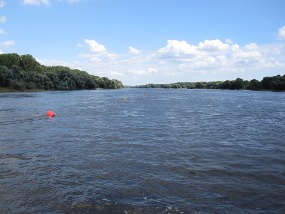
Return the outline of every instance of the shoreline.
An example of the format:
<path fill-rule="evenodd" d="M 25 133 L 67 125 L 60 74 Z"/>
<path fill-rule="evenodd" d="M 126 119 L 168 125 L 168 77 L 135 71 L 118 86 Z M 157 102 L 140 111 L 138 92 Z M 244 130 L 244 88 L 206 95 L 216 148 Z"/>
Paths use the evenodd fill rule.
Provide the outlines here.
<path fill-rule="evenodd" d="M 3 93 L 18 93 L 35 92 L 44 92 L 61 91 L 76 91 L 93 90 L 119 90 L 124 88 L 116 89 L 108 89 L 102 88 L 90 89 L 86 89 L 64 90 L 49 90 L 39 89 L 23 90 L 17 90 L 4 87 L 0 87 L 0 94 Z"/>
<path fill-rule="evenodd" d="M 198 88 L 161 88 L 163 87 L 157 88 L 150 88 L 144 87 L 146 88 L 140 87 L 123 87 L 125 88 L 120 88 L 122 89 L 126 88 L 139 89 L 152 89 L 173 90 L 212 90 L 231 91 L 251 91 L 270 92 L 285 92 L 285 90 L 264 90 L 266 89 L 259 90 L 241 89 L 233 89 L 235 90 L 227 89 L 216 89 Z M 106 89 L 102 88 L 90 89 L 72 90 L 43 90 L 39 89 L 27 90 L 18 90 L 7 88 L 0 87 L 0 94 L 3 93 L 20 93 L 43 92 L 47 92 L 66 91 L 74 91 L 95 90 L 113 90 L 111 89 Z M 112 89 L 115 90 L 119 90 L 117 89 Z"/>

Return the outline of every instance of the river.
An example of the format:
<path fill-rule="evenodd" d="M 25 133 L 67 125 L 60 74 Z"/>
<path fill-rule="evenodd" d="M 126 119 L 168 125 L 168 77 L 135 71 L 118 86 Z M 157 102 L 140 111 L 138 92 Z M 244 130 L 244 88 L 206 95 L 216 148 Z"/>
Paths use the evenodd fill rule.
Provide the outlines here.
<path fill-rule="evenodd" d="M 0 93 L 0 213 L 181 213 L 285 213 L 285 92 L 202 90 L 129 89 L 118 90 L 69 91 L 25 93 Z M 50 118 L 44 116 L 49 109 L 56 113 L 56 117 Z"/>

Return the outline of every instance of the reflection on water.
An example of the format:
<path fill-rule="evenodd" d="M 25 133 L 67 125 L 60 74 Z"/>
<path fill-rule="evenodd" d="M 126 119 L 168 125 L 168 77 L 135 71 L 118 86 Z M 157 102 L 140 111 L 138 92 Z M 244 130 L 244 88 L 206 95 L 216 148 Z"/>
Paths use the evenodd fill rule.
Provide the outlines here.
<path fill-rule="evenodd" d="M 237 91 L 125 89 L 122 90 L 27 93 L 15 93 L 0 94 L 0 213 L 37 213 L 41 212 L 60 213 L 262 213 L 285 213 L 285 148 L 284 144 L 285 132 L 285 93 Z M 48 119 L 44 114 L 51 108 L 58 117 Z"/>

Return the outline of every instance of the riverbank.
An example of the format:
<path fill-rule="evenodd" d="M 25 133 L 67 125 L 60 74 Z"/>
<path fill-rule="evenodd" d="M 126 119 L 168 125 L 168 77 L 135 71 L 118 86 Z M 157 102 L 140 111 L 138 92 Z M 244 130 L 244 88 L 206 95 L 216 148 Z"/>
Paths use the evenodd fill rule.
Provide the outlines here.
<path fill-rule="evenodd" d="M 0 87 L 0 93 L 8 93 L 17 92 L 15 93 L 20 92 L 36 92 L 47 91 L 45 90 L 36 89 L 26 90 L 18 90 L 5 87 Z"/>
<path fill-rule="evenodd" d="M 40 92 L 57 91 L 62 91 L 60 90 L 52 90 L 36 89 L 32 89 L 18 90 L 5 87 L 0 87 L 0 93 L 19 93 L 24 92 L 22 93 L 27 92 Z M 80 89 L 80 91 L 87 90 L 120 90 L 118 89 L 109 89 L 101 88 L 98 88 L 94 89 Z M 75 90 L 63 90 L 66 91 L 79 91 L 79 89 Z M 122 89 L 124 88 L 119 88 Z"/>
<path fill-rule="evenodd" d="M 269 91 L 284 91 L 285 89 L 285 75 L 281 76 L 282 75 L 279 75 L 270 77 L 265 77 L 260 81 L 259 81 L 255 79 L 248 81 L 250 80 L 244 80 L 240 78 L 238 78 L 235 80 L 218 81 L 210 82 L 181 82 L 166 84 L 151 84 L 136 86 L 139 88 L 164 88 L 168 89 L 171 88 L 178 89 L 182 88 L 189 89 L 218 89 L 241 90 L 249 90 L 260 91 L 264 90 Z"/>

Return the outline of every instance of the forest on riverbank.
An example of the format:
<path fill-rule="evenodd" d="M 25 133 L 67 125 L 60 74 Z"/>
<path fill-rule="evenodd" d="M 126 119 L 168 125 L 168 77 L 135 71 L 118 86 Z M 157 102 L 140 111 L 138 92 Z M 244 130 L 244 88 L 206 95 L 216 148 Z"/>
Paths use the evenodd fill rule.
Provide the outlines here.
<path fill-rule="evenodd" d="M 48 90 L 70 90 L 93 89 L 101 88 L 106 89 L 119 89 L 124 87 L 121 81 L 112 79 L 112 80 L 105 77 L 100 77 L 88 74 L 87 72 L 76 69 L 72 69 L 68 67 L 62 66 L 45 66 L 40 64 L 33 56 L 28 54 L 24 55 L 19 55 L 15 53 L 11 53 L 7 54 L 0 54 L 0 89 L 5 90 L 25 91 Z"/>
<path fill-rule="evenodd" d="M 212 82 L 180 82 L 169 84 L 149 84 L 138 86 L 136 87 L 141 88 L 173 88 L 177 89 L 181 88 L 190 89 L 217 89 L 240 90 L 263 90 L 284 91 L 285 89 L 285 75 L 281 76 L 282 75 L 278 75 L 276 76 L 269 77 L 265 77 L 260 81 L 259 81 L 255 79 L 249 81 L 238 78 L 235 80 L 218 81 Z"/>

